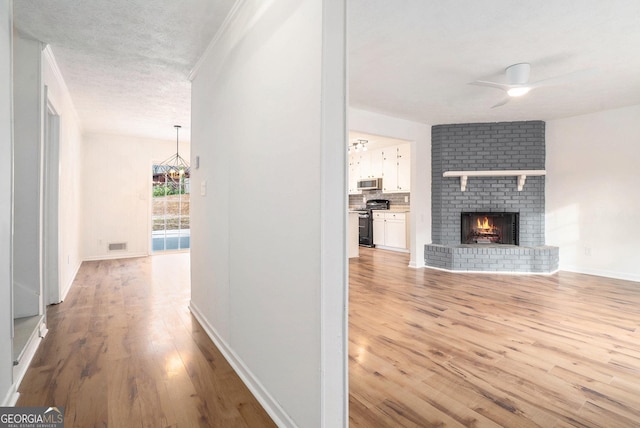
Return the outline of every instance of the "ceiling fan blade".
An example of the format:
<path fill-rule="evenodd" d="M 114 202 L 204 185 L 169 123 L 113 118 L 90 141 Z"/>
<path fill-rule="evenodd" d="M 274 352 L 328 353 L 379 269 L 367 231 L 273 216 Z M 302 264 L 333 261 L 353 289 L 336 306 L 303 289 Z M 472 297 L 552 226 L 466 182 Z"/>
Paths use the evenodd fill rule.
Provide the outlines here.
<path fill-rule="evenodd" d="M 511 85 L 494 82 L 478 80 L 476 81 L 468 83 L 472 85 L 490 87 L 506 91 L 510 89 Z"/>
<path fill-rule="evenodd" d="M 511 98 L 509 97 L 505 97 L 504 99 L 491 107 L 492 109 L 495 108 L 502 106 L 509 102 Z"/>
<path fill-rule="evenodd" d="M 593 76 L 597 73 L 597 69 L 593 68 L 591 69 L 580 70 L 565 74 L 545 79 L 530 83 L 529 86 L 533 87 L 550 86 L 567 83 L 571 83 L 571 81 L 578 80 Z"/>

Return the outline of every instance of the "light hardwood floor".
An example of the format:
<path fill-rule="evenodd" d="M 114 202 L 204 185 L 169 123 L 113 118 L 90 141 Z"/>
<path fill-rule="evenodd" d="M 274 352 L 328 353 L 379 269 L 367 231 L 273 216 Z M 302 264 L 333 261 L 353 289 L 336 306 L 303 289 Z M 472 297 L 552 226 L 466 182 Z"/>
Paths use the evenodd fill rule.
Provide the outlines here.
<path fill-rule="evenodd" d="M 66 427 L 271 427 L 275 425 L 216 348 L 188 310 L 189 293 L 189 255 L 182 253 L 134 259 L 88 262 L 83 264 L 66 300 L 62 304 L 48 308 L 49 333 L 43 341 L 19 389 L 20 396 L 17 406 L 64 406 Z"/>
<path fill-rule="evenodd" d="M 428 427 L 432 426 L 517 427 L 640 427 L 640 284 L 569 273 L 541 276 L 451 274 L 432 270 L 407 268 L 408 255 L 361 247 L 361 257 L 350 262 L 350 426 L 355 427 Z M 268 427 L 274 425 L 188 311 L 188 254 L 171 254 L 146 258 L 84 263 L 65 303 L 48 308 L 50 334 L 45 338 L 21 386 L 19 406 L 65 406 L 67 426 L 156 427 Z"/>
<path fill-rule="evenodd" d="M 454 274 L 427 269 L 409 269 L 407 254 L 360 248 L 360 258 L 350 261 L 350 426 L 355 427 L 451 427 L 462 426 L 485 427 L 638 427 L 640 423 L 640 283 L 562 272 L 551 276 Z"/>

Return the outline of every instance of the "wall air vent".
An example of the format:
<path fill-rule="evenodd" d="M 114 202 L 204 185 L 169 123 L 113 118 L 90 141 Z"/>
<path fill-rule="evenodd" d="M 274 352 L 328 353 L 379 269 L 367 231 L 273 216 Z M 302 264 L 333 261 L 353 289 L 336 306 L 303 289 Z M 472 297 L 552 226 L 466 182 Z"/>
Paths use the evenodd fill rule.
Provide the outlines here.
<path fill-rule="evenodd" d="M 119 243 L 109 243 L 108 246 L 109 251 L 123 251 L 127 249 L 127 244 L 126 242 L 123 242 Z"/>

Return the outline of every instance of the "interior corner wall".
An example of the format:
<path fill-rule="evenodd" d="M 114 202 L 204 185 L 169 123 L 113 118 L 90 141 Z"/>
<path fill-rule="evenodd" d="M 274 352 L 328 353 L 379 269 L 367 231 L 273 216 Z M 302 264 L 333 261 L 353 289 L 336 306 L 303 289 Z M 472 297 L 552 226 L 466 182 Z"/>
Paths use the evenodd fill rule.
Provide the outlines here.
<path fill-rule="evenodd" d="M 431 125 L 405 120 L 357 108 L 350 107 L 348 111 L 348 130 L 389 137 L 403 139 L 411 142 L 411 161 L 410 238 L 411 267 L 424 267 L 424 245 L 431 243 L 432 237 L 431 224 L 432 220 L 431 205 Z"/>
<path fill-rule="evenodd" d="M 82 132 L 76 111 L 67 88 L 58 70 L 53 57 L 45 54 L 43 62 L 43 81 L 47 88 L 47 98 L 56 110 L 56 114 L 60 117 L 59 142 L 59 157 L 58 228 L 59 286 L 57 300 L 49 303 L 58 303 L 63 300 L 73 281 L 82 261 L 80 232 L 81 234 L 81 187 L 82 183 L 79 167 L 82 163 Z"/>
<path fill-rule="evenodd" d="M 560 269 L 636 281 L 640 281 L 637 245 L 640 240 L 640 230 L 637 226 L 640 209 L 640 200 L 637 196 L 637 190 L 640 186 L 640 174 L 638 164 L 640 157 L 640 105 L 627 107 L 568 118 L 548 121 L 546 129 L 547 158 L 546 195 L 546 235 L 548 245 L 560 246 Z"/>
<path fill-rule="evenodd" d="M 119 135 L 88 133 L 83 136 L 82 147 L 81 194 L 80 198 L 82 221 L 81 235 L 83 260 L 92 260 L 144 256 L 150 253 L 151 237 L 152 162 L 160 162 L 175 154 L 175 142 Z M 180 141 L 180 155 L 186 159 L 190 154 L 188 142 Z M 109 244 L 126 242 L 127 250 L 108 251 Z"/>
<path fill-rule="evenodd" d="M 344 26 L 344 21 L 322 17 L 327 2 L 307 0 L 286 0 L 274 2 L 245 0 L 202 60 L 192 83 L 192 154 L 200 158 L 200 168 L 192 171 L 193 187 L 202 191 L 192 196 L 191 209 L 192 232 L 191 265 L 192 310 L 251 390 L 280 426 L 319 427 L 346 426 L 346 370 L 339 372 L 325 366 L 322 355 L 339 355 L 346 368 L 346 338 L 323 332 L 323 305 L 335 306 L 345 324 L 346 301 L 323 300 L 327 288 L 346 294 L 346 180 L 344 72 L 344 43 L 335 70 L 342 73 L 336 85 L 343 96 L 337 107 L 343 120 L 333 152 L 322 145 L 328 124 L 322 114 L 327 87 L 324 78 L 323 33 L 328 25 Z M 342 280 L 327 284 L 324 274 L 328 260 L 337 254 Z M 324 197 L 338 201 L 327 212 Z M 328 234 L 341 244 L 324 246 Z M 327 159 L 340 165 L 327 167 Z M 336 397 L 337 406 L 327 405 Z M 339 185 L 325 187 L 329 181 Z M 334 217 L 343 220 L 332 224 Z"/>
<path fill-rule="evenodd" d="M 12 349 L 12 302 L 11 291 L 12 287 L 11 274 L 11 221 L 12 199 L 12 97 L 11 89 L 12 85 L 12 16 L 11 1 L 5 0 L 0 0 L 0 154 L 0 212 L 0 406 L 8 406 L 12 400 L 12 370 L 13 366 Z"/>

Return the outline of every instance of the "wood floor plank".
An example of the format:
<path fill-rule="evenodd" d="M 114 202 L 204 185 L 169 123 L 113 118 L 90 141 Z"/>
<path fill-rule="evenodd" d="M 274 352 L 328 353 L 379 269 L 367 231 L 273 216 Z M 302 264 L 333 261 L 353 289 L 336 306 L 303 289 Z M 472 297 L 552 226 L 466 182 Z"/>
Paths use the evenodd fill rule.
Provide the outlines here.
<path fill-rule="evenodd" d="M 135 374 L 128 359 L 118 359 L 108 361 L 108 368 L 111 380 L 111 387 L 107 388 L 107 400 L 108 418 L 104 421 L 106 426 L 127 426 L 127 424 L 140 426 L 142 419 L 138 390 L 135 379 Z M 87 417 L 82 420 L 74 420 L 72 425 L 77 426 L 82 422 L 91 425 L 96 425 L 96 420 L 92 417 Z M 69 405 L 74 407 L 76 402 L 80 402 L 81 398 L 78 397 Z"/>
<path fill-rule="evenodd" d="M 562 272 L 552 275 L 467 274 L 408 268 L 408 255 L 376 249 L 361 248 L 360 257 L 350 260 L 349 338 L 350 396 L 350 424 L 359 427 L 419 426 L 590 427 L 627 427 L 640 425 L 640 283 Z"/>
<path fill-rule="evenodd" d="M 65 406 L 65 427 L 274 427 L 273 422 L 206 335 L 188 309 L 189 295 L 189 254 L 168 254 L 144 258 L 90 262 L 83 263 L 65 302 L 48 308 L 49 333 L 43 340 L 19 388 L 18 406 Z"/>
<path fill-rule="evenodd" d="M 350 425 L 354 427 L 442 426 L 513 427 L 634 426 L 640 423 L 640 284 L 563 272 L 549 276 L 476 275 L 407 268 L 407 255 L 361 247 L 361 257 L 350 261 L 349 365 L 350 369 Z M 252 427 L 275 426 L 187 310 L 188 294 L 188 265 L 184 261 L 179 274 L 180 254 L 157 263 L 151 258 L 84 263 L 65 303 L 48 308 L 49 331 L 21 385 L 19 405 L 65 405 L 68 426 L 229 426 Z"/>

